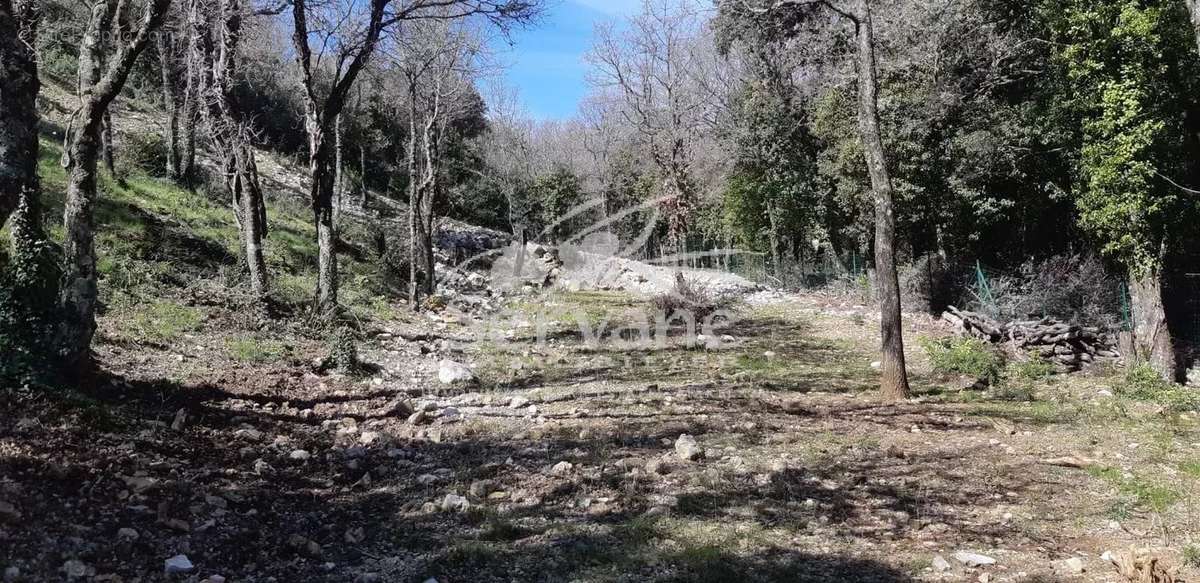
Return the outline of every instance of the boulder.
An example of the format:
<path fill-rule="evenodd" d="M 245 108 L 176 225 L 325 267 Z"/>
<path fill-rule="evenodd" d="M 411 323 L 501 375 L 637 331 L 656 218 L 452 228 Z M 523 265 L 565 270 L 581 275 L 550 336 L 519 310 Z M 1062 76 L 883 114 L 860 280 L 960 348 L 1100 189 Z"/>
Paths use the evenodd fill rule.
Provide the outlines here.
<path fill-rule="evenodd" d="M 996 564 L 996 561 L 994 558 L 981 554 L 963 551 L 960 551 L 953 554 L 954 559 L 969 567 L 977 567 Z"/>
<path fill-rule="evenodd" d="M 674 446 L 676 453 L 681 460 L 688 461 L 698 461 L 704 457 L 704 451 L 699 445 L 695 438 L 687 434 L 681 434 L 675 441 Z"/>
<path fill-rule="evenodd" d="M 167 575 L 190 573 L 195 567 L 186 555 L 180 554 L 164 560 L 164 573 Z"/>
<path fill-rule="evenodd" d="M 448 359 L 444 359 L 439 362 L 438 376 L 440 383 L 448 385 L 473 382 L 476 377 L 470 368 L 462 364 Z"/>

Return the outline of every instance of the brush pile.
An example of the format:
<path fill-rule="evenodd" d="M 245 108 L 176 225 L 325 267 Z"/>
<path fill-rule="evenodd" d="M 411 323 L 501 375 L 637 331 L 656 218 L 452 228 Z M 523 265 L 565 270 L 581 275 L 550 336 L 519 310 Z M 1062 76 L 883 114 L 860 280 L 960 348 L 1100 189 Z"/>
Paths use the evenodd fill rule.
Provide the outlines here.
<path fill-rule="evenodd" d="M 959 310 L 951 305 L 941 318 L 950 323 L 957 334 L 974 337 L 996 344 L 1005 344 L 1015 351 L 1034 352 L 1047 359 L 1063 365 L 1069 369 L 1076 370 L 1087 364 L 1104 359 L 1116 359 L 1120 357 L 1115 336 L 1104 333 L 1098 328 L 1081 326 L 1060 321 L 1048 317 L 1036 320 L 1019 320 L 1001 324 L 983 314 Z"/>

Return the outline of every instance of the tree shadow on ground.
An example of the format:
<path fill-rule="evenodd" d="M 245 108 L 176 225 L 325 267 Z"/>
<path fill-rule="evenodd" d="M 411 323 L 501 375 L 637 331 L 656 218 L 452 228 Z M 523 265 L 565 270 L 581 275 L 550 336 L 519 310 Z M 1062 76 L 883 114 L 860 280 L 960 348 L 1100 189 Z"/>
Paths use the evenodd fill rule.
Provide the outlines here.
<path fill-rule="evenodd" d="M 401 438 L 354 448 L 337 442 L 333 431 L 317 431 L 315 420 L 261 411 L 228 411 L 223 403 L 234 399 L 276 403 L 296 396 L 235 393 L 224 388 L 133 381 L 121 396 L 98 394 L 102 407 L 117 402 L 128 427 L 119 437 L 96 431 L 86 419 L 75 427 L 42 427 L 12 440 L 23 447 L 44 443 L 66 453 L 54 461 L 23 454 L 0 459 L 5 475 L 56 498 L 40 503 L 23 494 L 14 501 L 28 512 L 61 517 L 62 524 L 35 522 L 9 530 L 12 542 L 0 560 L 20 560 L 31 573 L 51 573 L 59 564 L 37 557 L 35 549 L 46 536 L 81 540 L 87 561 L 128 577 L 178 551 L 180 541 L 189 540 L 188 554 L 203 570 L 237 578 L 267 569 L 275 578 L 349 582 L 362 572 L 382 573 L 384 581 L 422 581 L 431 575 L 445 581 L 730 581 L 747 577 L 764 581 L 911 581 L 906 566 L 878 561 L 870 549 L 927 532 L 967 545 L 1016 535 L 996 521 L 978 520 L 978 512 L 996 491 L 1032 496 L 1069 487 L 1032 467 L 1016 465 L 982 475 L 981 469 L 964 466 L 962 459 L 988 455 L 981 448 L 894 456 L 878 449 L 845 452 L 807 465 L 746 473 L 733 472 L 718 459 L 680 466 L 671 479 L 680 482 L 663 491 L 663 478 L 617 461 L 661 456 L 664 438 L 680 428 L 629 424 L 601 438 L 560 437 L 552 433 L 515 437 L 458 430 L 443 442 Z M 470 497 L 472 510 L 460 513 L 424 510 L 450 493 L 467 494 L 468 484 L 487 479 L 512 496 L 499 502 Z M 811 410 L 810 415 L 904 426 L 911 411 L 892 413 L 867 405 Z M 182 406 L 202 420 L 182 431 L 135 431 L 137 427 Z M 235 436 L 235 416 L 270 434 L 289 437 L 289 446 L 251 445 Z M 121 499 L 124 477 L 142 473 L 159 481 L 154 489 Z M 819 552 L 797 540 L 851 540 L 860 551 Z M 111 536 L 118 526 L 138 528 L 143 538 L 130 548 Z M 194 529 L 213 521 L 203 532 L 188 535 L 171 527 L 162 517 L 184 517 Z M 662 517 L 645 516 L 665 493 L 678 500 Z M 228 510 L 215 517 L 205 501 L 213 495 L 228 499 Z M 584 499 L 612 499 L 603 513 L 578 503 Z M 296 536 L 319 543 L 319 556 L 294 543 Z M 293 446 L 314 451 L 310 460 L 289 458 Z M 566 458 L 577 466 L 566 474 L 548 469 Z M 321 397 L 344 403 L 378 394 Z M 364 528 L 363 539 L 347 543 L 346 531 Z M 415 478 L 444 469 L 432 482 Z M 129 507 L 160 508 L 130 514 Z M 95 525 L 81 532 L 70 525 Z"/>

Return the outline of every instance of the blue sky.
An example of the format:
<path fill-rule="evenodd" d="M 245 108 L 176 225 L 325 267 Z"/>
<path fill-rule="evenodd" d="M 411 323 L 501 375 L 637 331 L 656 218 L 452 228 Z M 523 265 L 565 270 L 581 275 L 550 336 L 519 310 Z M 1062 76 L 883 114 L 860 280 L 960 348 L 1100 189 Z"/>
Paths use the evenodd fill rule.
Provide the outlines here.
<path fill-rule="evenodd" d="M 584 57 L 592 43 L 593 28 L 596 23 L 636 13 L 641 8 L 641 0 L 551 0 L 543 18 L 536 26 L 514 32 L 512 36 L 513 47 L 502 52 L 501 61 L 510 66 L 505 75 L 507 84 L 516 89 L 522 102 L 533 116 L 543 119 L 559 119 L 571 116 L 588 90 L 586 78 L 587 66 Z"/>

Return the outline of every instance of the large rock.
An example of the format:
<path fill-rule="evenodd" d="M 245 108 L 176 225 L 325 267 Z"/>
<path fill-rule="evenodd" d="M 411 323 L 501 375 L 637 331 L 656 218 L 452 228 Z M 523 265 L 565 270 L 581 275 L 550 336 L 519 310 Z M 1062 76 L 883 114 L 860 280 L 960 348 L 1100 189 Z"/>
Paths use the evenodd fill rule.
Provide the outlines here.
<path fill-rule="evenodd" d="M 447 494 L 443 499 L 440 506 L 443 512 L 466 512 L 470 507 L 470 503 L 465 497 L 454 494 Z"/>
<path fill-rule="evenodd" d="M 194 569 L 194 566 L 187 556 L 180 554 L 164 560 L 164 571 L 166 575 L 189 573 Z"/>
<path fill-rule="evenodd" d="M 963 551 L 955 552 L 953 557 L 961 563 L 969 567 L 977 567 L 995 564 L 997 562 L 994 558 L 981 554 Z"/>
<path fill-rule="evenodd" d="M 439 364 L 438 377 L 440 382 L 447 385 L 468 383 L 475 380 L 475 376 L 470 368 L 460 363 L 450 360 L 441 360 Z"/>
<path fill-rule="evenodd" d="M 704 450 L 700 447 L 695 438 L 687 434 L 682 434 L 675 440 L 674 447 L 677 455 L 684 461 L 696 461 L 704 458 Z"/>

